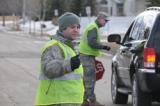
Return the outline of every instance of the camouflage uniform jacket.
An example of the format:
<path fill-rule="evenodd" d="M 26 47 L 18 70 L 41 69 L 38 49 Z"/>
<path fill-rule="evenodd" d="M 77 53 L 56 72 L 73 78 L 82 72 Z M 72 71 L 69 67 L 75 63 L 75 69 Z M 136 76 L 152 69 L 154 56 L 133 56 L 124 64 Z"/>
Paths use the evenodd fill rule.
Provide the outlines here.
<path fill-rule="evenodd" d="M 44 72 L 47 77 L 51 79 L 56 78 L 62 76 L 66 73 L 66 69 L 68 71 L 67 73 L 71 72 L 72 71 L 71 68 L 70 59 L 64 60 L 63 52 L 60 48 L 59 46 L 55 45 L 51 47 L 46 50 L 42 57 L 42 65 L 41 67 Z M 58 33 L 51 38 L 59 41 L 71 47 L 72 48 L 71 44 L 72 46 L 72 44 L 71 40 L 69 40 L 63 37 L 63 34 L 61 32 L 57 31 L 57 32 Z"/>

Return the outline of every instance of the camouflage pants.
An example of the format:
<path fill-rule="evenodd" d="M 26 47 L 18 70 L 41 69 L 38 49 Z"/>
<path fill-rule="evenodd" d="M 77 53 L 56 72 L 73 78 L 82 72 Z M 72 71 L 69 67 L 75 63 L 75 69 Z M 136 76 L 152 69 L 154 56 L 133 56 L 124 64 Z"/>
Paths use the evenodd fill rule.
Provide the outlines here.
<path fill-rule="evenodd" d="M 92 101 L 96 101 L 96 98 L 94 92 L 95 85 L 96 81 L 95 70 L 95 58 L 94 56 L 90 56 L 82 54 L 81 53 L 80 58 L 83 66 L 84 72 L 84 84 L 85 88 L 84 101 L 89 101 L 87 100 Z"/>

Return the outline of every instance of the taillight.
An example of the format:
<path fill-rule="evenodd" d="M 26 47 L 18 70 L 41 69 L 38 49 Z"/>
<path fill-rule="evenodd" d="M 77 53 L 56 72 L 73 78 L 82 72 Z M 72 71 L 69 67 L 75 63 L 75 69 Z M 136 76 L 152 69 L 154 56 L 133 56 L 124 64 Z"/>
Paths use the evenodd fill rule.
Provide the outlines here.
<path fill-rule="evenodd" d="M 156 52 L 155 48 L 145 48 L 144 51 L 144 67 L 149 68 L 154 68 L 155 67 L 156 57 Z"/>

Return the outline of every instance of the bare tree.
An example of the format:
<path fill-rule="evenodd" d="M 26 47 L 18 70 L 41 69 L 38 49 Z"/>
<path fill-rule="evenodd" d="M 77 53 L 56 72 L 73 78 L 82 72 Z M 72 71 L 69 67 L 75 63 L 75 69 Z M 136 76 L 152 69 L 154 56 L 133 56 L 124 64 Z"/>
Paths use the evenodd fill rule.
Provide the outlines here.
<path fill-rule="evenodd" d="M 10 9 L 9 11 L 9 7 L 6 0 L 1 0 L 0 3 L 0 8 L 1 6 L 0 11 L 0 15 L 3 17 L 3 21 L 2 26 L 5 26 L 5 15 L 9 13 Z"/>
<path fill-rule="evenodd" d="M 26 15 L 30 17 L 31 18 L 39 18 L 40 20 L 40 8 L 41 10 L 40 0 L 26 0 Z"/>
<path fill-rule="evenodd" d="M 2 15 L 10 13 L 8 12 L 11 11 L 7 0 L 1 0 L 0 3 L 0 14 Z"/>
<path fill-rule="evenodd" d="M 21 13 L 22 6 L 21 3 L 22 5 L 22 0 L 1 0 L 0 3 L 0 13 L 3 14 L 8 15 L 14 13 L 18 15 L 22 14 Z"/>

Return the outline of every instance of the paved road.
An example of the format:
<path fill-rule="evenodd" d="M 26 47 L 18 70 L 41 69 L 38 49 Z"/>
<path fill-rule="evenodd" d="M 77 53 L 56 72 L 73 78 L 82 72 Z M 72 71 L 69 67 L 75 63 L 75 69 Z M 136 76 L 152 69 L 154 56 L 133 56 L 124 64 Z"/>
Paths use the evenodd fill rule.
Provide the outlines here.
<path fill-rule="evenodd" d="M 37 85 L 38 72 L 39 68 L 39 59 L 42 47 L 46 41 L 46 40 L 39 39 L 27 36 L 28 37 L 11 33 L 9 34 L 1 32 L 0 35 L 0 87 L 0 106 L 33 106 L 34 102 L 34 98 Z M 112 55 L 107 54 L 102 57 L 103 58 L 97 58 L 103 62 L 106 70 L 102 80 L 98 81 L 97 82 L 95 90 L 97 97 L 98 101 L 105 105 L 106 106 L 131 106 L 131 100 L 129 100 L 129 104 L 125 105 L 113 105 L 111 100 L 110 91 L 110 79 L 111 71 L 110 67 Z"/>
<path fill-rule="evenodd" d="M 111 65 L 111 60 L 112 56 L 105 53 L 105 55 L 103 57 L 99 58 L 97 58 L 97 59 L 102 61 L 105 67 L 105 72 L 102 80 L 97 81 L 95 90 L 98 101 L 106 106 L 131 106 L 131 101 L 129 97 L 129 104 L 125 105 L 115 105 L 112 103 L 110 89 L 111 91 L 110 87 L 111 71 L 111 67 L 110 69 Z"/>
<path fill-rule="evenodd" d="M 0 35 L 0 83 L 0 106 L 33 106 L 34 101 L 34 97 L 36 88 L 38 71 L 39 65 L 38 66 L 41 48 L 44 42 L 44 41 L 39 40 L 31 38 L 21 36 L 17 36 L 14 34 L 6 34 L 1 32 Z"/>

